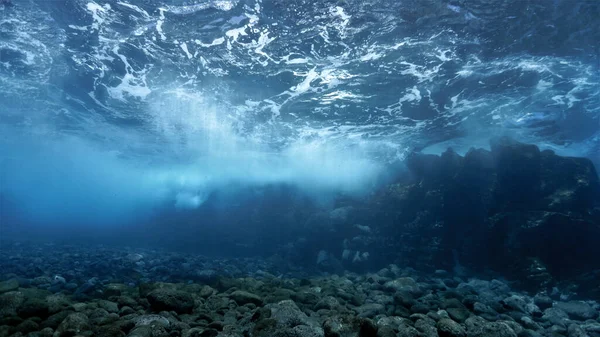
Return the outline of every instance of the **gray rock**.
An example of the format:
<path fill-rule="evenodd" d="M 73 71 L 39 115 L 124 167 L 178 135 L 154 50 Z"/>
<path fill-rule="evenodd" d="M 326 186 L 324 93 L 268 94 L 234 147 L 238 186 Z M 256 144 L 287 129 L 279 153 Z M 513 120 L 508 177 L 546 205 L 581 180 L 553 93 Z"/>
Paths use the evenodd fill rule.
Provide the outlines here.
<path fill-rule="evenodd" d="M 400 327 L 397 335 L 395 336 L 400 337 L 419 337 L 420 334 L 419 334 L 418 330 L 411 326 L 406 325 Z"/>
<path fill-rule="evenodd" d="M 74 312 L 70 310 L 66 310 L 68 311 L 61 311 L 48 317 L 45 321 L 42 322 L 41 326 L 45 328 L 45 327 L 49 327 L 53 329 L 56 329 L 62 322 L 65 318 Z"/>
<path fill-rule="evenodd" d="M 19 283 L 17 279 L 10 279 L 0 283 L 0 294 L 8 292 L 17 290 L 19 287 Z"/>
<path fill-rule="evenodd" d="M 276 303 L 267 305 L 265 308 L 270 312 L 270 317 L 259 322 L 254 329 L 254 334 L 258 336 L 278 336 L 301 337 L 324 337 L 324 331 L 314 319 L 310 318 L 303 312 L 299 308 L 292 300 L 286 300 Z"/>
<path fill-rule="evenodd" d="M 549 308 L 545 310 L 544 310 L 542 318 L 542 320 L 546 321 L 552 325 L 559 325 L 564 327 L 565 325 L 565 321 L 568 320 L 568 315 L 562 310 L 555 307 L 551 308 Z"/>
<path fill-rule="evenodd" d="M 335 297 L 331 296 L 327 296 L 318 301 L 315 306 L 315 310 L 325 309 L 330 310 L 337 308 L 340 306 L 339 302 Z"/>
<path fill-rule="evenodd" d="M 217 281 L 218 279 L 218 272 L 214 270 L 210 269 L 206 269 L 208 270 L 202 270 L 198 271 L 195 273 L 195 277 L 201 282 L 208 283 L 213 283 Z"/>
<path fill-rule="evenodd" d="M 85 314 L 81 313 L 74 313 L 67 316 L 58 327 L 56 331 L 59 335 L 64 334 L 70 334 L 77 335 L 82 332 L 91 330 L 91 326 L 88 318 Z"/>
<path fill-rule="evenodd" d="M 437 330 L 435 321 L 434 321 L 430 319 L 418 319 L 415 323 L 415 328 L 420 332 L 423 337 L 439 337 L 438 332 Z"/>
<path fill-rule="evenodd" d="M 541 326 L 530 318 L 531 317 L 523 316 L 520 320 L 521 324 L 524 328 L 529 329 L 536 331 L 541 329 Z"/>
<path fill-rule="evenodd" d="M 190 293 L 169 288 L 161 288 L 151 291 L 146 297 L 153 310 L 160 311 L 166 310 L 167 311 L 174 311 L 178 313 L 189 313 L 193 310 L 195 303 L 194 299 Z"/>
<path fill-rule="evenodd" d="M 129 333 L 126 337 L 151 337 L 153 336 L 152 331 L 153 331 L 152 327 L 145 325 L 144 326 L 140 326 L 133 329 Z"/>
<path fill-rule="evenodd" d="M 28 319 L 18 324 L 15 328 L 15 330 L 20 332 L 24 334 L 35 331 L 39 329 L 39 325 L 34 321 L 30 319 Z"/>
<path fill-rule="evenodd" d="M 600 323 L 584 323 L 586 324 L 582 324 L 581 326 L 586 332 L 595 334 L 600 335 Z"/>
<path fill-rule="evenodd" d="M 238 290 L 233 292 L 230 296 L 238 305 L 242 305 L 251 303 L 256 305 L 259 306 L 263 304 L 263 300 L 257 295 L 249 292 Z"/>
<path fill-rule="evenodd" d="M 581 320 L 594 319 L 598 317 L 598 313 L 592 306 L 585 302 L 579 301 L 572 301 L 568 302 L 556 302 L 555 307 L 567 313 L 570 319 Z"/>
<path fill-rule="evenodd" d="M 581 327 L 576 324 L 570 324 L 567 331 L 568 331 L 568 336 L 571 337 L 589 337 L 589 336 Z"/>
<path fill-rule="evenodd" d="M 319 327 L 316 321 L 308 317 L 305 313 L 301 311 L 295 303 L 291 300 L 285 300 L 274 304 L 270 304 L 265 307 L 271 311 L 271 319 L 275 320 L 278 326 L 283 327 L 293 327 L 299 325 L 306 325 L 315 327 Z"/>
<path fill-rule="evenodd" d="M 119 325 L 106 325 L 96 328 L 95 335 L 93 336 L 104 337 L 124 337 L 126 336 Z"/>
<path fill-rule="evenodd" d="M 386 307 L 381 304 L 377 303 L 368 303 L 361 306 L 356 309 L 359 317 L 372 318 L 376 316 L 385 312 L 385 308 Z"/>
<path fill-rule="evenodd" d="M 465 329 L 458 323 L 450 319 L 444 318 L 437 322 L 436 326 L 438 333 L 440 337 L 462 337 L 466 336 Z"/>
<path fill-rule="evenodd" d="M 207 285 L 206 285 L 202 287 L 200 291 L 200 296 L 204 298 L 207 298 L 217 293 L 217 290 Z"/>
<path fill-rule="evenodd" d="M 54 332 L 52 328 L 47 327 L 40 330 L 39 335 L 39 337 L 52 337 Z"/>
<path fill-rule="evenodd" d="M 478 314 L 482 316 L 487 319 L 497 318 L 498 314 L 494 309 L 487 305 L 480 302 L 475 302 L 474 305 L 474 310 L 473 308 L 474 313 Z"/>
<path fill-rule="evenodd" d="M 468 336 L 471 337 L 517 337 L 517 335 L 513 329 L 507 324 L 503 322 L 490 322 L 485 324 L 484 324 L 476 329 L 469 331 Z"/>
<path fill-rule="evenodd" d="M 292 328 L 291 329 L 286 336 L 295 337 L 321 337 L 325 336 L 323 331 L 320 327 L 316 328 L 311 326 L 304 325 L 300 325 Z"/>
<path fill-rule="evenodd" d="M 114 302 L 105 300 L 102 300 L 98 301 L 98 306 L 103 309 L 110 313 L 116 313 L 119 311 L 118 304 Z"/>
<path fill-rule="evenodd" d="M 128 288 L 126 285 L 118 283 L 111 283 L 104 286 L 103 292 L 106 297 L 116 296 L 120 296 L 126 292 L 127 292 Z"/>
<path fill-rule="evenodd" d="M 462 323 L 463 322 L 471 315 L 470 311 L 463 307 L 464 308 L 450 308 L 446 309 L 447 312 L 450 317 L 454 320 Z"/>
<path fill-rule="evenodd" d="M 25 300 L 25 297 L 23 293 L 19 291 L 10 291 L 12 292 L 7 292 L 0 295 L 0 317 L 5 316 L 13 316 L 17 315 L 17 312 L 23 304 Z"/>
<path fill-rule="evenodd" d="M 410 294 L 414 296 L 418 296 L 422 294 L 422 290 L 418 283 L 413 279 L 409 277 L 403 277 L 384 283 L 384 289 L 394 292 L 405 292 Z"/>
<path fill-rule="evenodd" d="M 543 336 L 539 333 L 535 331 L 527 329 L 526 329 L 518 336 L 521 337 L 541 337 Z"/>
<path fill-rule="evenodd" d="M 551 298 L 549 296 L 537 294 L 534 298 L 534 303 L 542 310 L 552 307 L 553 302 Z"/>
<path fill-rule="evenodd" d="M 558 325 L 554 325 L 552 326 L 546 330 L 546 334 L 550 336 L 566 336 L 567 332 L 567 331 L 566 327 Z"/>
<path fill-rule="evenodd" d="M 477 316 L 470 316 L 464 323 L 465 326 L 468 334 L 470 335 L 478 331 L 484 325 L 488 323 L 488 321 L 487 321 L 481 317 Z"/>
<path fill-rule="evenodd" d="M 48 304 L 48 310 L 50 314 L 54 314 L 70 307 L 70 302 L 68 298 L 63 294 L 56 294 L 45 297 Z"/>
<path fill-rule="evenodd" d="M 527 304 L 526 300 L 521 296 L 513 295 L 504 299 L 502 302 L 504 305 L 513 310 L 525 313 L 525 312 L 527 312 L 526 308 Z"/>
<path fill-rule="evenodd" d="M 379 318 L 376 323 L 376 325 L 380 328 L 387 326 L 393 327 L 395 329 L 402 325 L 406 325 L 406 319 L 400 317 L 392 316 L 386 316 Z"/>
<path fill-rule="evenodd" d="M 397 335 L 394 329 L 390 326 L 383 326 L 377 330 L 376 337 L 398 337 L 395 335 Z"/>

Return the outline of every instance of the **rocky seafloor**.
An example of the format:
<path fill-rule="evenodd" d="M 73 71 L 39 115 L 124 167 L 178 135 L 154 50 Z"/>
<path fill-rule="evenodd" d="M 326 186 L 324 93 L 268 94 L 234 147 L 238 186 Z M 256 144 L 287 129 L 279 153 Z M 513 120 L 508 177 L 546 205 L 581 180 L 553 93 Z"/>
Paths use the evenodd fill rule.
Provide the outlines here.
<path fill-rule="evenodd" d="M 527 293 L 514 289 L 509 282 L 499 279 L 479 279 L 441 269 L 431 273 L 422 273 L 410 268 L 393 264 L 373 273 L 351 273 L 329 274 L 299 269 L 279 273 L 276 260 L 255 258 L 220 259 L 171 252 L 96 246 L 72 246 L 53 244 L 3 242 L 0 249 L 0 336 L 181 336 L 318 337 L 459 336 L 600 336 L 599 304 L 593 301 L 585 301 L 566 291 L 542 289 L 539 293 Z"/>

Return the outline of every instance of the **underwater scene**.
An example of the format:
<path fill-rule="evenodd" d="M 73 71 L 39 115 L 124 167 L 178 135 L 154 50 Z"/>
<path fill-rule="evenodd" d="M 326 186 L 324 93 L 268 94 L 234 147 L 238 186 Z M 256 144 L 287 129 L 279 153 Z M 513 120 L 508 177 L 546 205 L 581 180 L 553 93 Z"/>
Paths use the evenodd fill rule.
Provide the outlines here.
<path fill-rule="evenodd" d="M 600 0 L 0 0 L 0 337 L 492 337 L 600 337 Z"/>

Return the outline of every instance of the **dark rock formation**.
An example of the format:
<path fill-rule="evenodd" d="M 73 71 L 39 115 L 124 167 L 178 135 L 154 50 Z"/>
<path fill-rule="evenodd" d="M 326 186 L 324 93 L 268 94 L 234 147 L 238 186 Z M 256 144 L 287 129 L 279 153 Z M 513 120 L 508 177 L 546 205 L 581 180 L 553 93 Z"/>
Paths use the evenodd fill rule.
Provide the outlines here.
<path fill-rule="evenodd" d="M 600 260 L 595 258 L 600 252 L 600 247 L 597 243 L 600 238 L 600 184 L 596 170 L 590 160 L 583 158 L 560 157 L 551 151 L 540 151 L 537 146 L 519 143 L 506 138 L 492 140 L 491 151 L 473 148 L 463 158 L 450 149 L 440 156 L 415 154 L 408 158 L 407 165 L 413 176 L 411 182 L 393 184 L 384 189 L 371 203 L 371 219 L 366 212 L 358 216 L 367 221 L 380 224 L 380 232 L 388 238 L 385 250 L 396 247 L 399 259 L 409 264 L 427 265 L 449 269 L 464 265 L 476 270 L 494 270 L 530 286 L 549 285 L 551 281 L 568 279 L 600 267 Z"/>

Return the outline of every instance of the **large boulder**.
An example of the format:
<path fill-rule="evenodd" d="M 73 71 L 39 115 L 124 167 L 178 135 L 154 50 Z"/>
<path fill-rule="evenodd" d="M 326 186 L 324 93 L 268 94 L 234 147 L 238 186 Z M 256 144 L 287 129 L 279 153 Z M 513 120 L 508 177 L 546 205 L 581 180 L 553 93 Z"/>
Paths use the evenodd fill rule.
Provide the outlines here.
<path fill-rule="evenodd" d="M 167 288 L 165 287 L 156 289 L 150 292 L 146 297 L 151 306 L 154 311 L 174 311 L 178 313 L 189 313 L 193 310 L 195 303 L 193 296 L 190 293 L 172 288 Z"/>

